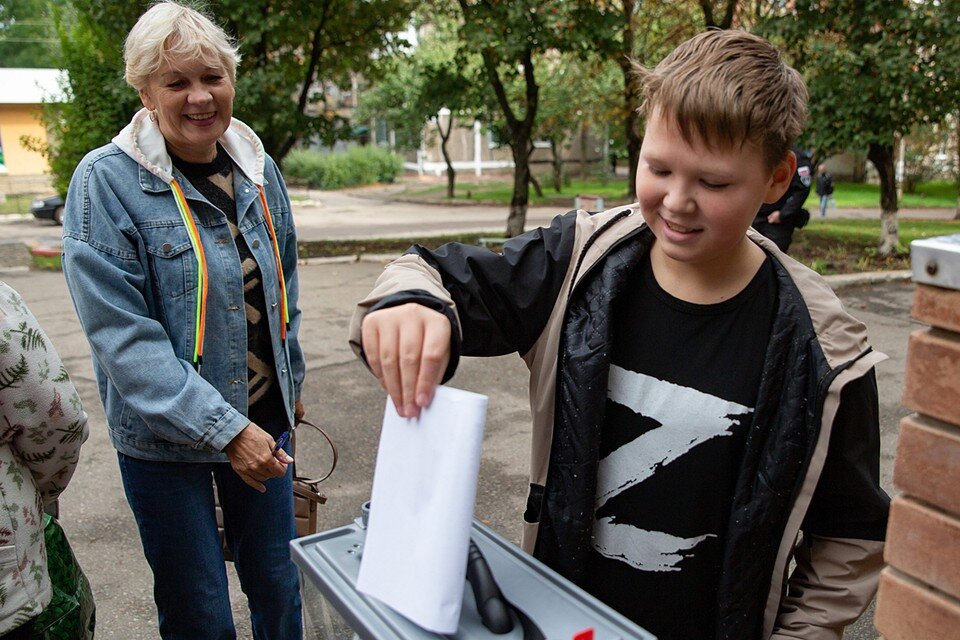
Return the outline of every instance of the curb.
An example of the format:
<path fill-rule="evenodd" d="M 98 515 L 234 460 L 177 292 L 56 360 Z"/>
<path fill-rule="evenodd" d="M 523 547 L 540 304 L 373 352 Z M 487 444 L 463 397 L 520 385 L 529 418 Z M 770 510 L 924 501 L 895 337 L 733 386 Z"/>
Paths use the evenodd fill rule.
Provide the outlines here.
<path fill-rule="evenodd" d="M 894 282 L 911 281 L 913 272 L 909 270 L 896 270 L 832 275 L 824 276 L 824 280 L 835 290 L 847 287 Z M 320 265 L 347 264 L 359 262 L 385 264 L 399 257 L 402 253 L 358 253 L 344 256 L 314 257 L 302 258 L 297 263 L 301 265 Z M 16 260 L 0 260 L 0 272 L 20 272 L 29 270 L 29 253 Z M 28 253 L 32 249 L 28 244 L 15 242 L 0 243 L 9 247 L 20 243 Z"/>
<path fill-rule="evenodd" d="M 835 290 L 849 287 L 892 282 L 906 282 L 912 280 L 912 270 L 896 270 L 894 271 L 882 271 L 847 274 L 841 274 L 822 276 L 829 286 Z M 379 254 L 365 253 L 360 253 L 353 255 L 330 257 L 315 257 L 300 259 L 299 265 L 309 265 L 348 264 L 358 262 L 386 264 L 400 257 L 401 253 L 383 253 Z"/>
<path fill-rule="evenodd" d="M 838 274 L 823 277 L 827 283 L 835 290 L 847 287 L 892 282 L 900 282 L 912 280 L 912 271 L 908 270 L 896 270 L 894 271 L 882 271 L 847 274 Z"/>

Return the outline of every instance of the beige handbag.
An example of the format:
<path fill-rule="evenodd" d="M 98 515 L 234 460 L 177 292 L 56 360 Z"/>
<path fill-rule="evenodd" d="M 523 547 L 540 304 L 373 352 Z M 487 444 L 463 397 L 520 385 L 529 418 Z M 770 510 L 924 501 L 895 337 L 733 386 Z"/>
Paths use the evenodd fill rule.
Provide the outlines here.
<path fill-rule="evenodd" d="M 320 427 L 306 420 L 301 420 L 294 429 L 302 426 L 307 426 L 317 430 L 330 445 L 332 453 L 332 464 L 327 473 L 320 477 L 315 479 L 299 475 L 295 464 L 293 482 L 294 510 L 297 536 L 300 537 L 318 532 L 318 524 L 317 511 L 318 505 L 325 504 L 327 498 L 319 491 L 319 484 L 331 476 L 336 467 L 338 459 L 338 452 L 335 444 L 328 434 Z M 227 547 L 223 525 L 223 516 L 217 495 L 215 492 L 216 516 L 219 536 L 225 560 L 232 561 L 232 555 Z M 295 454 L 296 446 L 296 429 L 291 434 L 291 454 Z"/>

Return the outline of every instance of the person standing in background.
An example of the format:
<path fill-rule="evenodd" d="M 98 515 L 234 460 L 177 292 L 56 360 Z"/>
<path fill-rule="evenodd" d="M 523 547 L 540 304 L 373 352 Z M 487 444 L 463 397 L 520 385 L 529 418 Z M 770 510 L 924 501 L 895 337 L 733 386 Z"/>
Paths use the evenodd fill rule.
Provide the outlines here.
<path fill-rule="evenodd" d="M 834 192 L 833 176 L 825 169 L 825 165 L 819 164 L 816 182 L 816 192 L 820 199 L 820 217 L 825 218 L 828 205 L 831 197 Z"/>
<path fill-rule="evenodd" d="M 70 481 L 78 464 L 80 448 L 88 436 L 88 422 L 78 394 L 56 351 L 19 294 L 5 283 L 0 282 L 0 471 L 0 495 L 4 499 L 0 515 L 0 640 L 31 640 L 34 636 L 34 621 L 52 599 L 52 588 L 47 568 L 44 540 L 44 508 L 54 503 Z"/>
<path fill-rule="evenodd" d="M 760 208 L 751 226 L 775 243 L 782 252 L 786 253 L 792 241 L 794 229 L 802 227 L 809 221 L 809 212 L 802 207 L 809 194 L 812 181 L 812 163 L 810 154 L 795 146 L 792 150 L 797 160 L 797 167 L 787 191 L 778 201 L 770 204 L 764 203 Z"/>

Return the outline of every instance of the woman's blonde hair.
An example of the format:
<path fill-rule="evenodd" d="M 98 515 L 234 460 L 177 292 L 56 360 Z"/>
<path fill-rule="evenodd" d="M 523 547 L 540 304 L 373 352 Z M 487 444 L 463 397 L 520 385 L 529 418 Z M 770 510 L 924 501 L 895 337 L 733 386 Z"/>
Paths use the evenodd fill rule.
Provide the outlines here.
<path fill-rule="evenodd" d="M 647 121 L 656 112 L 670 117 L 676 122 L 682 137 L 689 143 L 696 137 L 709 147 L 730 148 L 749 141 L 761 147 L 768 166 L 772 167 L 784 157 L 802 131 L 806 120 L 808 92 L 800 74 L 782 60 L 779 50 L 765 39 L 741 30 L 713 30 L 699 34 L 681 44 L 652 70 L 634 65 L 643 82 L 643 100 L 639 110 Z"/>
<path fill-rule="evenodd" d="M 240 61 L 238 49 L 230 37 L 208 17 L 195 9 L 169 0 L 165 0 L 154 5 L 142 15 L 127 36 L 124 46 L 125 78 L 128 84 L 139 91 L 145 87 L 150 76 L 165 62 L 175 65 L 179 60 L 201 60 L 211 67 L 224 67 L 233 83 L 235 82 L 236 68 Z"/>

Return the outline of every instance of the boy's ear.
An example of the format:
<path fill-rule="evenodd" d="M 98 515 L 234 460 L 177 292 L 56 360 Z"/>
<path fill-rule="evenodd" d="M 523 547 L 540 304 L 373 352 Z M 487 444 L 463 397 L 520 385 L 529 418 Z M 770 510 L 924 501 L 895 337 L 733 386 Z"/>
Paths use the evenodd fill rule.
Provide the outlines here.
<path fill-rule="evenodd" d="M 792 180 L 797 168 L 797 158 L 793 151 L 788 151 L 780 161 L 775 166 L 772 173 L 770 184 L 764 198 L 764 202 L 769 204 L 778 201 L 787 190 Z"/>

